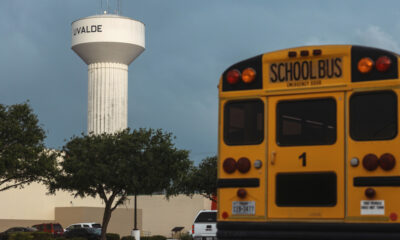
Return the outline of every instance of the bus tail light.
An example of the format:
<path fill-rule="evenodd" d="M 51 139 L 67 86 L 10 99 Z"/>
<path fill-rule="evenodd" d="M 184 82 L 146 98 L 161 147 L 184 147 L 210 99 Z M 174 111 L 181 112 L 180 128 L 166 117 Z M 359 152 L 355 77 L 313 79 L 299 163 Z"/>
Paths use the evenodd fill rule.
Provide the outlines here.
<path fill-rule="evenodd" d="M 366 197 L 371 199 L 375 197 L 376 193 L 376 191 L 372 188 L 367 188 L 365 191 L 365 195 Z"/>
<path fill-rule="evenodd" d="M 375 170 L 378 166 L 379 164 L 378 157 L 376 155 L 372 154 L 369 154 L 365 156 L 362 161 L 363 166 L 366 170 L 371 171 Z"/>
<path fill-rule="evenodd" d="M 394 168 L 396 162 L 394 156 L 392 154 L 386 153 L 382 155 L 379 160 L 379 164 L 380 166 L 383 170 L 388 171 Z"/>
<path fill-rule="evenodd" d="M 228 212 L 224 211 L 222 214 L 222 218 L 225 219 L 229 217 L 229 216 Z"/>
<path fill-rule="evenodd" d="M 242 81 L 247 84 L 252 83 L 255 79 L 256 75 L 256 71 L 252 68 L 245 68 L 247 69 L 243 70 L 242 75 Z"/>
<path fill-rule="evenodd" d="M 240 71 L 236 69 L 233 69 L 231 70 L 227 73 L 226 78 L 227 82 L 232 85 L 238 83 L 240 79 L 241 75 Z"/>
<path fill-rule="evenodd" d="M 245 157 L 243 157 L 239 159 L 237 163 L 237 169 L 240 171 L 238 172 L 244 173 L 248 172 L 250 170 L 251 164 L 249 159 Z"/>
<path fill-rule="evenodd" d="M 371 58 L 367 57 L 360 59 L 360 61 L 358 63 L 358 69 L 361 73 L 365 74 L 371 71 L 374 66 L 374 62 Z"/>
<path fill-rule="evenodd" d="M 242 199 L 244 199 L 247 195 L 247 191 L 245 189 L 241 188 L 237 190 L 237 196 Z"/>
<path fill-rule="evenodd" d="M 389 57 L 385 56 L 383 56 L 379 57 L 376 61 L 376 68 L 379 72 L 383 72 L 387 71 L 390 67 L 392 63 L 391 59 Z"/>
<path fill-rule="evenodd" d="M 237 169 L 237 165 L 236 161 L 232 158 L 228 158 L 224 160 L 223 164 L 223 168 L 226 173 L 232 173 Z"/>

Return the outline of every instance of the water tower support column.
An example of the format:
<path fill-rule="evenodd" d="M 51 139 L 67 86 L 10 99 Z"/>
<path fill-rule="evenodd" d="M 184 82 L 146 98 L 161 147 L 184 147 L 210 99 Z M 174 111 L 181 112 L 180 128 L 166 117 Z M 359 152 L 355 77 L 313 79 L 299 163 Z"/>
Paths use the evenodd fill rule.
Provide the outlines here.
<path fill-rule="evenodd" d="M 126 64 L 114 63 L 109 63 L 93 63 L 88 66 L 88 133 L 115 132 L 127 128 L 128 94 L 128 67 Z"/>

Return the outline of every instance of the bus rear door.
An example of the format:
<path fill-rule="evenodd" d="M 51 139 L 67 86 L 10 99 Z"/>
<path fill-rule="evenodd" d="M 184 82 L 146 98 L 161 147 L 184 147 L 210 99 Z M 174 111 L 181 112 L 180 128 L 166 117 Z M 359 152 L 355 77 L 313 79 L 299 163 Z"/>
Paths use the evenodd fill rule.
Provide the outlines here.
<path fill-rule="evenodd" d="M 318 218 L 335 219 L 344 218 L 344 131 L 344 93 L 339 91 L 334 93 L 327 93 L 292 95 L 276 96 L 268 97 L 268 136 L 268 164 L 267 168 L 268 190 L 267 214 L 268 218 L 287 219 L 307 219 Z"/>

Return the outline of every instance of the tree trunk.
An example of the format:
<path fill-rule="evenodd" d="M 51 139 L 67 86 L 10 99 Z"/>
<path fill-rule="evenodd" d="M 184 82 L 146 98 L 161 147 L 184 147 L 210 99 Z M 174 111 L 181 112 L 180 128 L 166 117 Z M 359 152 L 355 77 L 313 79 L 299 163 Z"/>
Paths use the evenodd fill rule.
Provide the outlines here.
<path fill-rule="evenodd" d="M 105 207 L 103 218 L 102 225 L 101 236 L 101 240 L 106 240 L 106 234 L 108 225 L 111 218 L 112 211 L 111 206 L 112 202 L 111 201 L 107 201 Z"/>

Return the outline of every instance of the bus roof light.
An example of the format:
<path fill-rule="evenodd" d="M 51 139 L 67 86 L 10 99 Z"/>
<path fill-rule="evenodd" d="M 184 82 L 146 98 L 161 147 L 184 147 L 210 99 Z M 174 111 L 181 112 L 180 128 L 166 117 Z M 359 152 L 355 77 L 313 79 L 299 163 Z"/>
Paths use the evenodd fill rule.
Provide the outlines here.
<path fill-rule="evenodd" d="M 392 63 L 391 59 L 389 57 L 385 56 L 383 56 L 379 57 L 376 61 L 376 68 L 379 72 L 383 72 L 387 71 L 390 67 Z"/>
<path fill-rule="evenodd" d="M 309 51 L 307 50 L 302 50 L 300 53 L 300 54 L 302 57 L 306 57 L 309 56 Z"/>
<path fill-rule="evenodd" d="M 388 171 L 394 168 L 396 161 L 393 155 L 389 153 L 384 153 L 379 159 L 379 164 L 382 169 L 386 171 Z"/>
<path fill-rule="evenodd" d="M 293 58 L 297 56 L 297 52 L 293 51 L 289 51 L 288 53 L 288 57 Z"/>
<path fill-rule="evenodd" d="M 376 155 L 372 154 L 368 154 L 363 158 L 362 163 L 363 165 L 366 170 L 371 171 L 375 170 L 378 166 L 379 164 L 378 157 Z"/>
<path fill-rule="evenodd" d="M 242 76 L 242 81 L 247 84 L 251 83 L 255 80 L 256 72 L 254 69 L 249 67 L 244 70 L 243 69 Z"/>
<path fill-rule="evenodd" d="M 228 158 L 224 160 L 223 164 L 223 168 L 225 172 L 231 174 L 229 173 L 233 173 L 237 168 L 237 164 L 236 161 L 232 158 Z"/>
<path fill-rule="evenodd" d="M 237 163 L 237 169 L 240 171 L 238 172 L 244 173 L 248 172 L 250 170 L 251 164 L 249 159 L 245 157 L 243 157 L 239 159 Z"/>
<path fill-rule="evenodd" d="M 365 57 L 365 58 L 360 59 L 358 63 L 358 69 L 361 73 L 365 74 L 371 71 L 374 65 L 374 61 L 370 58 L 369 57 Z"/>
<path fill-rule="evenodd" d="M 238 83 L 240 79 L 241 75 L 240 71 L 236 69 L 231 69 L 233 70 L 228 71 L 226 77 L 227 82 L 232 85 Z"/>
<path fill-rule="evenodd" d="M 315 56 L 319 56 L 322 55 L 322 50 L 320 49 L 314 49 L 313 52 L 314 57 Z"/>

